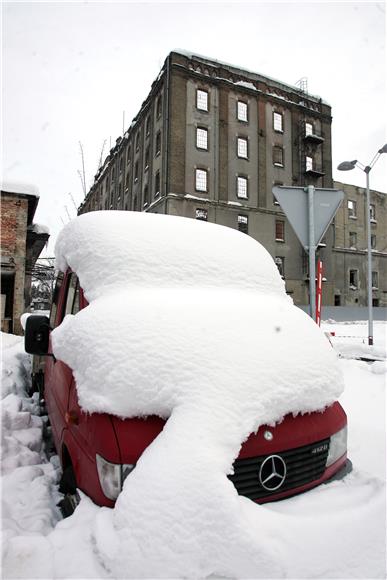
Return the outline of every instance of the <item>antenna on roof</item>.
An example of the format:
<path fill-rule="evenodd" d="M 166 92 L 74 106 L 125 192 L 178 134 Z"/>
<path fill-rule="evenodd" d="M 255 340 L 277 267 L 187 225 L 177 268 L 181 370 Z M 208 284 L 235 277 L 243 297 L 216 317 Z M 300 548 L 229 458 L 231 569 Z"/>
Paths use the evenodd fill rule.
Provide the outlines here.
<path fill-rule="evenodd" d="M 71 220 L 72 219 L 70 214 L 66 205 L 64 205 L 65 210 L 69 220 L 70 222 Z"/>
<path fill-rule="evenodd" d="M 75 209 L 76 213 L 78 213 L 78 209 L 73 196 L 72 195 L 70 191 L 68 194 L 72 202 Z"/>
<path fill-rule="evenodd" d="M 98 169 L 102 166 L 103 156 L 104 151 L 106 143 L 106 138 L 103 142 L 99 159 Z"/>
<path fill-rule="evenodd" d="M 83 193 L 84 191 L 84 195 L 86 198 L 86 184 L 85 173 L 84 154 L 82 144 L 80 141 L 79 143 L 81 155 L 82 165 L 82 174 L 79 170 L 78 172 L 80 176 L 82 185 Z"/>
<path fill-rule="evenodd" d="M 295 86 L 297 86 L 301 92 L 308 93 L 308 81 L 307 77 L 301 77 L 295 84 Z"/>

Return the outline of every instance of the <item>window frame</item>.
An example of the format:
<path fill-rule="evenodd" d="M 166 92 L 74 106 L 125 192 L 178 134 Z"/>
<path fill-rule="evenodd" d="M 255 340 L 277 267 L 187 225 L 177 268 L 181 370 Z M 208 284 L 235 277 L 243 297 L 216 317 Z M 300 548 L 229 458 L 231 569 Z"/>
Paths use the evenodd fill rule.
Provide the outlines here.
<path fill-rule="evenodd" d="M 237 155 L 238 159 L 243 159 L 248 160 L 249 158 L 249 146 L 248 139 L 247 137 L 237 136 Z M 246 147 L 246 155 L 244 155 L 240 154 L 240 144 L 243 144 L 241 143 L 245 143 Z"/>
<path fill-rule="evenodd" d="M 159 170 L 155 172 L 154 191 L 154 198 L 156 198 L 160 196 L 161 192 L 161 183 L 160 170 Z M 158 188 L 157 186 L 158 184 Z"/>
<path fill-rule="evenodd" d="M 238 98 L 237 103 L 237 107 L 236 116 L 238 121 L 243 123 L 247 123 L 249 122 L 248 103 L 247 101 L 244 101 Z M 243 114 L 241 117 L 240 114 L 240 105 L 245 107 L 245 118 L 243 118 Z"/>
<path fill-rule="evenodd" d="M 201 151 L 208 151 L 209 149 L 209 132 L 207 127 L 202 126 L 198 126 L 196 127 L 195 144 L 197 149 Z M 205 135 L 206 146 L 205 147 L 199 146 L 198 142 L 200 141 L 199 138 L 199 133 L 200 131 L 204 133 Z"/>
<path fill-rule="evenodd" d="M 283 134 L 284 132 L 284 116 L 283 112 L 278 111 L 274 110 L 273 113 L 273 131 L 277 133 Z M 280 128 L 275 127 L 278 123 L 276 122 L 280 119 Z"/>
<path fill-rule="evenodd" d="M 238 199 L 243 199 L 248 200 L 249 198 L 249 191 L 248 176 L 238 174 L 236 177 L 236 195 Z M 242 182 L 245 183 L 245 195 L 241 193 L 240 188 L 241 187 L 239 187 Z"/>
<path fill-rule="evenodd" d="M 357 269 L 349 269 L 349 277 L 348 282 L 349 288 L 353 290 L 357 290 L 359 287 L 359 270 Z M 351 282 L 351 278 L 353 275 L 354 274 L 355 275 L 355 279 L 352 284 Z"/>
<path fill-rule="evenodd" d="M 195 184 L 195 191 L 197 192 L 204 193 L 208 193 L 208 169 L 206 168 L 200 167 L 196 167 L 195 170 L 195 176 L 194 174 L 195 180 L 194 178 Z M 199 188 L 198 189 L 199 172 L 202 172 L 205 176 L 205 189 Z"/>
<path fill-rule="evenodd" d="M 313 156 L 309 155 L 306 155 L 305 158 L 305 171 L 313 171 L 314 161 Z"/>
<path fill-rule="evenodd" d="M 201 88 L 197 88 L 196 91 L 196 97 L 195 101 L 196 107 L 197 110 L 203 112 L 209 112 L 209 91 L 205 89 Z M 200 94 L 206 95 L 205 100 L 205 107 L 203 106 L 198 106 L 202 103 L 201 102 Z"/>
<path fill-rule="evenodd" d="M 285 221 L 282 219 L 276 219 L 275 222 L 275 241 L 278 242 L 285 242 Z M 282 237 L 277 236 L 278 228 L 281 224 L 282 236 Z"/>
<path fill-rule="evenodd" d="M 284 158 L 285 158 L 284 153 L 284 148 L 280 145 L 273 145 L 272 155 L 273 159 L 273 165 L 276 167 L 284 168 L 285 167 L 285 163 Z M 275 156 L 276 151 L 281 153 L 281 162 L 275 160 L 276 154 Z"/>
<path fill-rule="evenodd" d="M 377 223 L 376 216 L 376 206 L 374 203 L 370 203 L 369 206 L 370 218 L 370 222 L 373 223 Z"/>
<path fill-rule="evenodd" d="M 248 228 L 249 222 L 248 215 L 242 214 L 238 214 L 237 218 L 237 222 L 238 230 L 239 231 L 247 235 L 248 235 Z"/>
<path fill-rule="evenodd" d="M 357 232 L 350 231 L 349 234 L 349 247 L 352 248 L 356 249 L 357 247 Z M 354 243 L 350 243 L 353 242 L 354 240 Z M 352 241 L 351 239 L 352 237 Z"/>
<path fill-rule="evenodd" d="M 356 200 L 354 200 L 348 199 L 347 202 L 348 218 L 351 219 L 357 219 L 357 204 Z M 353 204 L 353 206 L 351 209 L 350 204 Z"/>

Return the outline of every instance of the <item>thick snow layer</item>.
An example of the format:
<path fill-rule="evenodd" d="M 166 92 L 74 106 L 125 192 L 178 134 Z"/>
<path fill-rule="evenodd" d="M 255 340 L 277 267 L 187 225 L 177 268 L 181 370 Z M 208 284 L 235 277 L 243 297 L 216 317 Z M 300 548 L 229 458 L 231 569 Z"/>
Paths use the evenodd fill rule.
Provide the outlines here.
<path fill-rule="evenodd" d="M 60 518 L 59 510 L 54 505 L 60 499 L 55 485 L 57 480 L 57 461 L 52 463 L 48 462 L 44 453 L 42 437 L 43 421 L 37 414 L 38 407 L 37 402 L 26 397 L 26 388 L 30 380 L 30 357 L 24 352 L 23 338 L 1 333 L 2 354 L 1 411 L 2 421 L 1 468 L 3 545 L 5 550 L 12 537 L 17 543 L 19 535 L 40 537 L 49 533 Z"/>
<path fill-rule="evenodd" d="M 124 289 L 161 288 L 219 288 L 252 290 L 286 299 L 283 282 L 279 276 L 271 258 L 267 251 L 251 238 L 229 228 L 186 218 L 164 215 L 122 211 L 100 211 L 82 215 L 70 222 L 62 231 L 56 243 L 56 266 L 64 272 L 68 264 L 79 276 L 83 288 L 89 301 Z"/>
<path fill-rule="evenodd" d="M 257 555 L 262 554 L 262 562 L 250 578 L 265 576 L 262 566 L 266 566 L 266 578 L 385 578 L 386 534 L 385 472 L 386 460 L 385 421 L 385 366 L 380 362 L 369 364 L 355 360 L 339 360 L 339 365 L 343 371 L 346 388 L 341 400 L 348 414 L 349 428 L 348 450 L 355 469 L 344 480 L 323 485 L 305 494 L 280 502 L 259 506 L 241 498 L 240 511 L 246 516 L 251 535 L 255 536 Z M 14 477 L 14 483 L 3 489 L 3 577 L 31 579 L 74 578 L 127 578 L 135 575 L 130 565 L 116 576 L 109 572 L 95 547 L 96 537 L 105 550 L 114 553 L 116 537 L 111 525 L 111 510 L 96 507 L 85 495 L 73 516 L 56 524 L 55 529 L 49 531 L 57 518 L 56 497 L 47 490 L 47 478 L 35 475 L 36 466 L 17 468 L 13 471 L 8 472 L 7 477 Z M 21 349 L 21 338 L 2 334 L 3 381 L 7 384 L 6 393 L 17 393 L 23 407 L 32 405 L 24 390 L 29 358 Z M 217 556 L 216 545 L 224 530 L 214 520 L 210 540 L 213 547 L 214 569 Z M 344 336 L 357 335 L 361 329 L 359 324 L 354 323 L 342 328 Z M 375 342 L 380 343 L 385 335 L 386 323 L 375 325 Z M 161 557 L 155 578 L 167 576 Z M 183 577 L 194 577 L 187 563 Z M 235 579 L 245 577 L 241 570 L 234 574 Z M 14 510 L 12 518 L 4 517 L 8 510 Z M 49 513 L 50 517 L 46 521 L 41 515 Z M 178 550 L 172 543 L 170 551 Z M 158 526 L 158 514 L 153 525 Z M 246 551 L 245 558 L 250 558 L 250 553 Z M 18 430 L 16 426 L 7 433 Z M 25 485 L 19 485 L 24 477 Z"/>
<path fill-rule="evenodd" d="M 29 183 L 10 181 L 1 181 L 1 190 L 5 192 L 15 193 L 28 195 L 32 195 L 39 198 L 39 192 L 38 188 L 34 185 Z"/>
<path fill-rule="evenodd" d="M 258 568 L 263 577 L 272 572 L 273 554 L 261 542 L 259 534 L 250 534 L 249 510 L 256 507 L 240 498 L 227 476 L 244 440 L 262 424 L 279 422 L 285 414 L 319 410 L 336 401 L 344 386 L 335 354 L 321 330 L 285 295 L 284 284 L 271 257 L 258 242 L 232 229 L 178 217 L 126 212 L 95 212 L 78 217 L 63 229 L 56 244 L 57 266 L 64 271 L 69 266 L 77 273 L 90 305 L 75 316 L 69 316 L 52 334 L 54 355 L 73 369 L 81 406 L 88 412 L 108 412 L 122 417 L 156 415 L 169 419 L 162 433 L 144 453 L 126 482 L 114 509 L 98 515 L 96 546 L 108 569 L 119 577 L 124 569 L 132 577 L 158 577 L 162 561 L 164 577 L 201 577 L 212 574 L 252 576 Z M 98 529 L 111 531 L 109 545 L 102 541 Z"/>

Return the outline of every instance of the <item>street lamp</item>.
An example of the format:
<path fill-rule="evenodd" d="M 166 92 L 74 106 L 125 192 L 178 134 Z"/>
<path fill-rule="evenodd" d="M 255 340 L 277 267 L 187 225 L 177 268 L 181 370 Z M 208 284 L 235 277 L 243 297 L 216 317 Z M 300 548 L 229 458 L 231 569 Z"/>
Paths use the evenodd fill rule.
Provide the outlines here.
<path fill-rule="evenodd" d="M 368 250 L 367 252 L 368 258 L 367 262 L 368 266 L 367 280 L 368 292 L 368 344 L 373 346 L 373 326 L 372 293 L 372 261 L 371 238 L 371 226 L 370 203 L 369 173 L 382 153 L 387 153 L 387 142 L 375 155 L 369 165 L 365 166 L 357 160 L 343 162 L 338 165 L 337 169 L 341 171 L 347 171 L 358 167 L 366 173 L 366 207 L 367 229 L 367 246 Z"/>

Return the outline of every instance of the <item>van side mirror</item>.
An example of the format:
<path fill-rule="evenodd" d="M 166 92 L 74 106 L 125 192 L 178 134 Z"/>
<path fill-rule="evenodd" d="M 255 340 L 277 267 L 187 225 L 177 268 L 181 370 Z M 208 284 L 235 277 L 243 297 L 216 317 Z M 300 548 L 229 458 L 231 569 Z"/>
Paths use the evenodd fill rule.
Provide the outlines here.
<path fill-rule="evenodd" d="M 47 316 L 35 315 L 31 315 L 26 319 L 25 330 L 25 351 L 30 354 L 39 355 L 47 355 L 49 346 L 49 331 L 50 333 L 49 319 Z"/>

